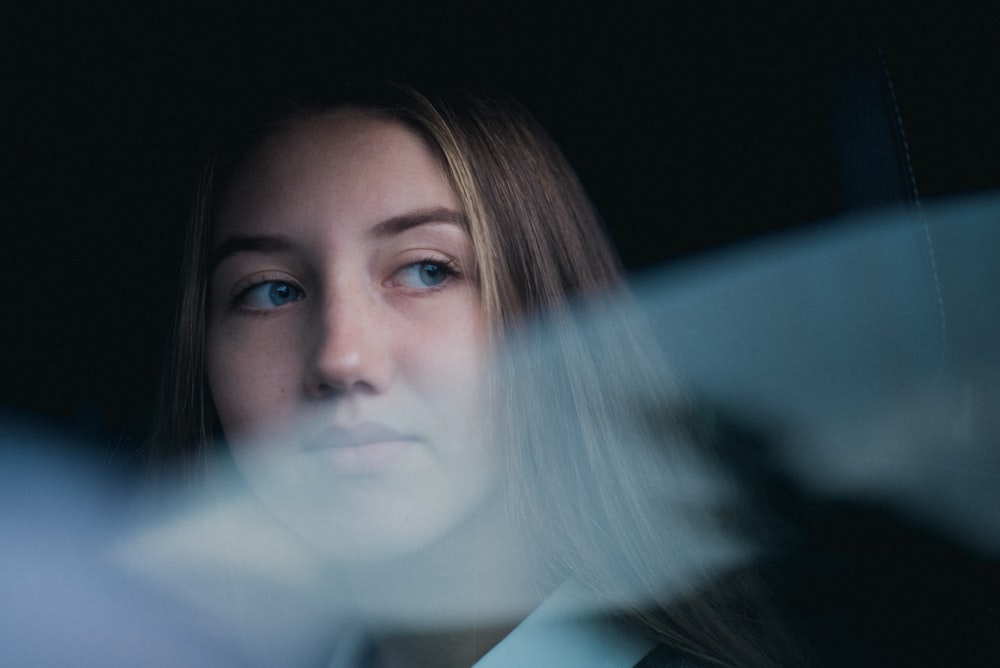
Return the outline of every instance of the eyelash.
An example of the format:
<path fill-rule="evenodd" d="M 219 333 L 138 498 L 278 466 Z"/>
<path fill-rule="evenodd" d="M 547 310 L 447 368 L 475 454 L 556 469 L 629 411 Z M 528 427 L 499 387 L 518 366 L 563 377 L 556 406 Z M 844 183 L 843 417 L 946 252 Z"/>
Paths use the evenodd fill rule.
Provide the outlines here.
<path fill-rule="evenodd" d="M 264 313 L 278 309 L 285 305 L 299 301 L 306 297 L 306 291 L 295 282 L 283 277 L 264 276 L 259 278 L 239 284 L 235 290 L 235 294 L 231 301 L 231 308 L 247 311 Z M 438 268 L 443 274 L 441 281 L 437 284 L 420 287 L 408 288 L 415 292 L 424 293 L 437 292 L 445 288 L 456 279 L 461 277 L 462 273 L 453 260 L 439 257 L 428 256 L 405 264 L 394 272 L 390 280 L 396 281 L 402 273 L 409 270 L 415 270 L 428 265 Z M 299 295 L 285 304 L 276 304 L 269 308 L 250 306 L 247 301 L 252 292 L 267 285 L 283 285 L 288 286 Z"/>
<path fill-rule="evenodd" d="M 436 292 L 446 287 L 456 279 L 461 277 L 462 274 L 454 260 L 429 256 L 412 262 L 406 263 L 393 273 L 392 278 L 395 279 L 401 275 L 404 271 L 417 269 L 429 265 L 439 268 L 444 274 L 440 283 L 419 288 L 414 289 L 419 292 Z"/>
<path fill-rule="evenodd" d="M 285 305 L 299 301 L 305 298 L 306 294 L 302 287 L 295 282 L 283 277 L 262 276 L 237 285 L 231 304 L 231 308 L 258 313 L 266 313 L 280 308 Z M 248 302 L 249 297 L 254 291 L 268 285 L 289 287 L 298 295 L 293 299 L 289 300 L 286 304 L 276 304 L 269 308 L 252 306 Z"/>

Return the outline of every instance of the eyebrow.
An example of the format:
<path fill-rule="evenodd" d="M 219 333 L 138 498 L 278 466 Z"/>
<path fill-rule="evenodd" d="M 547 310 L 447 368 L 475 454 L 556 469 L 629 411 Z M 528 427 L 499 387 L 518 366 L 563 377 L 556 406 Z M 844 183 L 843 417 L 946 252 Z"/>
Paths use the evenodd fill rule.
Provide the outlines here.
<path fill-rule="evenodd" d="M 465 216 L 453 210 L 444 208 L 434 208 L 391 217 L 376 224 L 366 233 L 368 237 L 374 239 L 382 239 L 391 237 L 423 224 L 436 223 L 452 224 L 467 229 Z M 231 256 L 244 252 L 271 253 L 290 251 L 294 245 L 290 238 L 280 235 L 239 235 L 231 237 L 218 246 L 212 253 L 209 265 L 209 273 L 213 273 L 220 263 Z"/>
<path fill-rule="evenodd" d="M 444 208 L 434 208 L 436 209 L 423 210 L 397 216 L 382 221 L 373 226 L 367 234 L 372 239 L 382 239 L 396 235 L 423 224 L 434 223 L 445 223 L 457 225 L 463 229 L 467 229 L 466 220 L 463 215 L 453 210 Z"/>
<path fill-rule="evenodd" d="M 213 272 L 222 261 L 236 254 L 243 252 L 274 253 L 290 250 L 293 244 L 289 238 L 278 235 L 240 235 L 229 238 L 214 250 L 210 259 L 209 268 L 209 273 Z"/>

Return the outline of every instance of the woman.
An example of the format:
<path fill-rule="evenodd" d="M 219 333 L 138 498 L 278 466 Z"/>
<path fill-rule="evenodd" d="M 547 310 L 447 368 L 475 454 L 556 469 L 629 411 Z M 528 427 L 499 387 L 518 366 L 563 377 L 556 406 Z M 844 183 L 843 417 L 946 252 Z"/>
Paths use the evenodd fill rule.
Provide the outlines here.
<path fill-rule="evenodd" d="M 617 665 L 687 665 L 693 658 L 720 665 L 775 665 L 776 638 L 733 587 L 714 587 L 691 566 L 705 554 L 679 550 L 662 505 L 663 489 L 695 455 L 639 328 L 598 318 L 584 329 L 572 298 L 608 294 L 621 283 L 621 270 L 594 211 L 571 168 L 536 120 L 512 101 L 465 94 L 445 100 L 395 88 L 388 94 L 301 108 L 273 123 L 244 149 L 221 159 L 205 180 L 189 236 L 172 367 L 167 371 L 157 456 L 197 466 L 214 444 L 225 443 L 250 486 L 277 517 L 324 550 L 356 593 L 359 614 L 367 621 L 368 651 L 342 651 L 335 665 L 472 665 L 523 665 L 523 657 L 553 652 L 571 664 L 572 651 Z M 544 316 L 545 343 L 511 346 Z M 564 609 L 575 605 L 570 625 L 552 609 Z M 623 310 L 620 294 L 607 304 Z"/>

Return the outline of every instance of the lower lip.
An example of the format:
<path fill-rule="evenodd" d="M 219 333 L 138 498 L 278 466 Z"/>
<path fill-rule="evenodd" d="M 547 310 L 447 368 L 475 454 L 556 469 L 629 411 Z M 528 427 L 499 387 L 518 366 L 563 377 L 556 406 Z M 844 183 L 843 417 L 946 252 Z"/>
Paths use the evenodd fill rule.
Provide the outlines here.
<path fill-rule="evenodd" d="M 368 475 L 381 473 L 388 469 L 408 451 L 417 444 L 412 440 L 396 440 L 375 442 L 349 446 L 330 447 L 319 451 L 338 473 L 353 475 Z"/>

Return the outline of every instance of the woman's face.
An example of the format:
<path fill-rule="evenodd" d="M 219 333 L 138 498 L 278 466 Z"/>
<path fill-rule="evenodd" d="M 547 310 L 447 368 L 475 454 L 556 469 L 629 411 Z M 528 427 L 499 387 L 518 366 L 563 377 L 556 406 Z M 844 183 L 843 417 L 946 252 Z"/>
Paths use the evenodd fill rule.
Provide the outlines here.
<path fill-rule="evenodd" d="M 376 560 L 408 553 L 434 541 L 473 515 L 498 488 L 499 468 L 481 431 L 486 333 L 476 277 L 476 257 L 455 196 L 437 160 L 420 138 L 398 123 L 362 112 L 345 110 L 301 121 L 267 140 L 241 168 L 225 198 L 214 236 L 208 307 L 207 372 L 213 399 L 237 465 L 262 498 L 282 519 L 337 556 Z"/>

